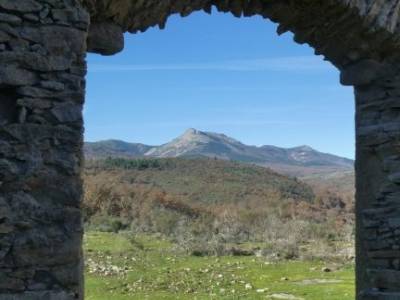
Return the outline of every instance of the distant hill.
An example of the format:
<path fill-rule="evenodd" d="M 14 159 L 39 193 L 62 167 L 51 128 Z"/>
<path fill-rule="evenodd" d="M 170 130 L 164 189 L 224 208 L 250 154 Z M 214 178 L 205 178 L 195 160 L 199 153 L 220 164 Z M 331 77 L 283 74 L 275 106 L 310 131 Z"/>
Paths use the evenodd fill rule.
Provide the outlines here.
<path fill-rule="evenodd" d="M 269 167 L 289 175 L 300 176 L 307 175 L 310 173 L 324 173 L 325 170 L 329 173 L 338 170 L 353 170 L 354 161 L 349 159 L 317 151 L 308 146 L 303 146 L 291 148 L 283 148 L 267 145 L 259 147 L 246 145 L 234 139 L 223 134 L 209 132 L 205 132 L 194 129 L 189 129 L 184 134 L 161 146 L 151 146 L 140 144 L 134 144 L 121 141 L 111 140 L 85 144 L 85 156 L 92 159 L 110 157 L 123 157 L 127 158 L 146 157 L 166 158 L 167 157 L 207 157 L 252 163 Z"/>
<path fill-rule="evenodd" d="M 111 184 L 115 182 L 127 184 L 126 188 L 137 192 L 143 188 L 162 191 L 170 195 L 175 199 L 184 199 L 184 203 L 211 205 L 232 203 L 242 205 L 247 205 L 256 199 L 261 202 L 266 202 L 276 199 L 280 201 L 289 200 L 312 202 L 315 196 L 311 188 L 306 184 L 294 178 L 285 176 L 263 167 L 241 163 L 207 158 L 194 159 L 176 158 L 151 158 L 131 160 L 114 158 L 105 160 L 89 161 L 86 166 L 85 174 L 92 178 L 103 178 Z"/>
<path fill-rule="evenodd" d="M 87 160 L 84 175 L 85 193 L 83 208 L 86 223 L 95 224 L 103 224 L 114 218 L 139 232 L 160 232 L 177 240 L 193 241 L 195 236 L 201 246 L 213 240 L 216 235 L 225 242 L 263 241 L 284 238 L 299 225 L 303 226 L 304 236 L 311 235 L 314 239 L 317 232 L 325 234 L 330 231 L 342 233 L 342 227 L 353 222 L 352 203 L 346 203 L 345 199 L 333 193 L 320 192 L 316 193 L 309 185 L 295 178 L 279 174 L 267 168 L 251 164 L 208 158 L 141 158 L 137 159 L 110 158 L 102 160 Z M 293 221 L 300 222 L 295 226 Z M 276 237 L 275 232 L 281 232 Z"/>
<path fill-rule="evenodd" d="M 86 142 L 84 146 L 84 151 L 86 159 L 98 159 L 110 157 L 116 157 L 131 158 L 143 156 L 148 151 L 154 147 L 138 143 L 128 143 L 123 141 L 117 140 L 106 140 L 108 141 L 90 142 Z"/>

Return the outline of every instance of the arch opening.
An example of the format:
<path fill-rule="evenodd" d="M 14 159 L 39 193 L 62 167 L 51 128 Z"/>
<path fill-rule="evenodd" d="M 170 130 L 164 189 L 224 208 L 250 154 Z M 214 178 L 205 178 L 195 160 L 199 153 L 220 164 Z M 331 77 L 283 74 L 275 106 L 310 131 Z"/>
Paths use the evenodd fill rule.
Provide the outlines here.
<path fill-rule="evenodd" d="M 179 66 L 173 65 L 177 63 L 176 61 L 172 62 L 168 61 L 161 55 L 154 55 L 155 60 L 154 62 L 153 57 L 149 58 L 144 54 L 146 50 L 142 50 L 140 47 L 141 43 L 150 43 L 148 35 L 152 36 L 152 33 L 144 33 L 144 35 L 139 37 L 133 37 L 133 40 L 126 42 L 125 45 L 127 53 L 123 54 L 121 59 L 117 57 L 110 62 L 112 63 L 107 63 L 107 59 L 99 59 L 93 58 L 92 62 L 89 58 L 89 79 L 88 83 L 89 91 L 88 89 L 89 96 L 91 92 L 91 89 L 95 88 L 94 84 L 90 81 L 93 80 L 93 76 L 97 76 L 106 78 L 110 78 L 110 76 L 118 80 L 118 72 L 122 72 L 124 78 L 131 78 L 129 79 L 124 79 L 123 83 L 117 84 L 110 82 L 108 87 L 105 80 L 103 84 L 99 83 L 95 86 L 104 86 L 104 92 L 102 88 L 98 90 L 95 93 L 88 97 L 87 101 L 89 101 L 88 106 L 90 110 L 90 106 L 95 104 L 89 102 L 95 99 L 99 105 L 104 108 L 98 110 L 101 114 L 106 108 L 110 106 L 109 97 L 118 97 L 117 95 L 122 92 L 120 91 L 125 85 L 125 87 L 129 86 L 130 88 L 135 90 L 134 99 L 130 99 L 131 102 L 127 101 L 128 102 L 116 100 L 114 103 L 114 107 L 119 106 L 124 108 L 123 111 L 127 111 L 126 107 L 133 104 L 132 103 L 136 103 L 132 111 L 136 117 L 140 121 L 137 121 L 136 128 L 141 130 L 145 130 L 145 127 L 149 126 L 149 122 L 151 122 L 152 118 L 143 119 L 142 115 L 145 113 L 147 108 L 155 118 L 159 119 L 157 113 L 161 113 L 152 107 L 158 104 L 155 103 L 151 104 L 150 107 L 140 107 L 143 105 L 137 105 L 137 102 L 142 102 L 146 99 L 150 100 L 158 95 L 153 91 L 149 91 L 147 92 L 141 91 L 141 86 L 148 87 L 150 86 L 149 82 L 156 82 L 157 89 L 162 90 L 162 94 L 166 96 L 162 100 L 167 101 L 175 108 L 172 98 L 178 94 L 185 94 L 184 102 L 183 104 L 181 99 L 182 106 L 186 102 L 192 102 L 192 104 L 187 104 L 187 108 L 185 113 L 191 112 L 190 106 L 196 106 L 196 110 L 201 110 L 200 105 L 199 104 L 195 105 L 191 96 L 188 92 L 188 90 L 184 90 L 185 83 L 179 83 L 179 91 L 172 88 L 172 91 L 168 90 L 168 85 L 174 85 L 174 82 L 182 80 L 182 77 L 175 75 L 176 69 L 181 68 L 182 64 L 187 68 L 189 64 L 189 68 L 200 68 L 196 62 L 185 63 L 185 58 L 187 62 L 190 59 L 191 55 L 183 57 L 178 54 L 181 63 Z M 123 130 L 121 124 L 127 124 L 127 120 L 124 121 L 124 118 L 128 118 L 123 112 L 122 115 L 118 120 L 118 124 L 114 124 L 118 129 Z M 178 133 L 175 135 L 177 135 L 184 131 L 187 128 L 193 127 L 193 123 L 187 122 L 185 128 L 181 128 L 177 129 L 173 127 L 171 129 Z M 117 134 L 114 130 L 110 131 L 106 128 L 102 126 L 102 133 L 107 132 L 104 137 L 114 137 L 113 134 Z M 163 49 L 163 52 L 169 53 L 173 51 L 166 47 L 161 48 L 161 44 L 156 43 L 151 46 L 155 49 Z M 150 70 L 155 69 L 153 68 L 159 69 L 157 68 L 163 69 L 167 68 L 160 77 L 153 75 L 155 72 Z M 170 39 L 167 33 L 161 32 L 158 38 L 165 42 Z M 201 83 L 200 75 L 199 77 L 192 74 L 200 71 L 195 71 L 186 76 L 186 79 L 191 77 L 195 77 L 197 82 Z M 91 131 L 91 126 L 87 126 L 87 128 L 89 135 L 92 135 L 91 140 L 98 140 L 102 138 L 95 137 Z M 93 181 L 89 184 L 91 189 L 93 189 L 93 184 L 95 180 L 94 174 L 90 174 L 88 179 Z M 102 121 L 108 122 L 107 120 L 113 119 L 112 115 L 107 115 L 106 119 L 99 122 L 98 120 L 98 125 L 104 125 Z M 186 31 L 191 30 L 187 19 L 185 23 L 180 25 L 181 27 L 184 26 Z M 192 39 L 186 39 L 183 37 L 178 36 L 176 39 L 184 40 L 187 44 L 191 43 Z M 182 54 L 189 50 L 189 47 L 181 46 L 179 48 Z M 163 125 L 168 127 L 168 118 L 160 118 Z M 238 216 L 227 215 L 228 221 L 237 220 Z M 131 141 L 138 142 L 143 142 L 143 140 L 136 138 L 132 133 Z M 137 60 L 130 61 L 128 57 L 133 55 L 140 56 Z M 167 114 L 170 113 L 167 105 L 164 105 L 162 110 Z M 180 121 L 179 114 L 177 114 L 172 117 L 174 121 Z M 337 81 L 338 74 L 333 74 L 335 75 L 330 76 L 330 79 Z M 244 110 L 250 108 L 247 106 L 242 104 L 238 109 Z M 203 46 L 204 49 L 200 50 L 210 54 L 212 51 Z M 190 49 L 193 49 L 201 45 L 195 44 L 191 44 Z M 100 180 L 102 176 L 108 177 L 104 172 L 102 175 L 98 175 L 97 179 Z M 173 194 L 167 194 L 171 192 L 168 190 L 166 197 L 173 198 Z M 165 86 L 160 82 L 165 79 L 168 83 Z M 90 75 L 90 70 L 91 66 L 93 69 L 95 74 Z M 220 71 L 215 71 L 219 73 L 219 77 L 224 77 L 224 73 L 220 73 Z M 159 143 L 156 138 L 156 142 L 152 142 L 148 143 L 153 145 Z M 179 179 L 179 176 L 176 174 L 170 176 Z M 126 137 L 124 138 L 124 132 L 119 136 L 126 140 Z M 217 58 L 213 57 L 209 59 L 214 62 Z M 314 76 L 309 76 L 313 79 L 319 76 L 314 74 Z M 274 101 L 273 100 L 270 104 L 273 110 Z M 109 128 L 113 128 L 113 123 L 109 123 Z M 169 212 L 167 208 L 165 215 L 169 216 Z M 243 76 L 250 76 L 249 73 L 244 73 Z M 285 76 L 281 74 L 279 79 L 283 79 Z M 96 113 L 93 109 L 91 112 L 92 116 Z M 230 80 L 232 80 L 233 75 L 228 75 Z M 208 131 L 217 131 L 212 129 L 212 125 Z M 148 80 L 141 78 L 143 77 L 145 78 L 149 77 L 152 78 Z M 107 108 L 107 112 L 112 113 L 112 107 L 109 111 Z M 192 35 L 197 36 L 197 32 L 193 32 Z M 176 41 L 171 39 L 169 43 L 173 43 Z M 177 31 L 174 31 L 175 36 L 179 34 Z M 237 114 L 237 117 L 240 121 L 241 116 Z M 160 124 L 160 130 L 168 130 L 161 127 Z M 165 224 L 165 230 L 170 227 Z M 286 72 L 286 76 L 290 75 L 290 72 Z M 214 27 L 210 21 L 209 26 Z M 260 130 L 260 128 L 257 128 L 255 125 L 255 130 Z M 312 210 L 303 207 L 304 210 Z M 185 226 L 189 227 L 189 225 L 185 223 L 184 227 Z M 160 35 L 167 35 L 167 37 L 163 37 Z M 108 96 L 101 96 L 105 94 L 106 92 Z M 156 36 L 152 38 L 156 41 Z M 162 62 L 161 66 L 156 66 Z M 275 69 L 275 72 L 275 73 L 279 74 L 279 69 L 277 73 Z M 171 134 L 171 138 L 176 137 Z M 169 142 L 166 138 L 164 142 Z M 333 96 L 330 100 L 334 101 Z M 294 81 L 291 83 L 295 82 L 299 83 L 299 81 Z M 251 210 L 255 211 L 253 206 Z M 129 84 L 133 81 L 133 85 Z M 237 86 L 237 83 L 233 83 L 233 84 Z M 129 127 L 132 125 L 124 125 Z M 185 201 L 188 199 L 183 199 L 181 200 Z M 259 21 L 264 22 L 264 19 Z M 268 81 L 268 78 L 263 79 Z M 109 100 L 102 100 L 103 98 Z M 350 101 L 351 103 L 351 99 L 346 99 Z M 348 115 L 349 119 L 352 117 Z M 131 184 L 136 184 L 136 180 L 135 182 Z M 176 24 L 175 27 L 179 27 Z M 272 34 L 269 31 L 268 34 Z M 263 38 L 267 38 L 264 35 Z M 289 41 L 289 38 L 285 39 Z M 145 61 L 147 57 L 148 61 Z M 108 65 L 104 65 L 105 62 Z M 199 72 L 205 72 L 204 70 Z M 197 91 L 195 87 L 193 89 Z M 117 108 L 116 111 L 120 111 Z M 198 128 L 198 126 L 194 126 L 194 127 Z M 353 131 L 350 128 L 349 131 Z M 113 155 L 119 155 L 114 153 Z M 138 186 L 137 189 L 141 189 Z M 288 273 L 288 274 L 290 278 L 290 273 Z M 294 105 L 293 101 L 291 104 Z M 334 105 L 329 107 L 334 107 Z M 271 72 L 274 72 L 272 69 Z M 106 185 L 106 182 L 103 183 Z M 169 28 L 168 26 L 165 28 Z M 218 34 L 218 30 L 216 30 Z M 170 70 L 172 67 L 172 71 Z M 135 74 L 139 73 L 139 75 Z M 228 82 L 224 82 L 225 84 Z M 129 93 L 128 91 L 125 93 Z M 286 103 L 288 106 L 290 105 Z M 193 113 L 193 117 L 195 116 Z M 137 171 L 131 172 L 133 173 Z M 198 253 L 202 253 L 201 251 Z M 194 166 L 191 167 L 195 168 Z"/>
<path fill-rule="evenodd" d="M 374 235 L 371 239 L 381 245 L 377 248 L 386 249 L 375 257 L 376 248 L 370 248 L 371 243 L 364 241 L 371 232 L 376 232 L 385 221 L 372 222 L 377 226 L 369 230 L 365 224 L 370 222 L 363 219 L 383 220 L 381 216 L 373 215 L 374 207 L 381 205 L 376 202 L 377 197 L 372 195 L 365 185 L 367 181 L 378 182 L 374 191 L 374 195 L 385 193 L 381 190 L 384 179 L 384 171 L 373 171 L 381 180 L 373 179 L 371 172 L 368 181 L 363 175 L 375 168 L 383 168 L 378 163 L 373 166 L 367 162 L 373 159 L 370 155 L 376 151 L 376 144 L 372 145 L 365 141 L 371 137 L 361 129 L 366 124 L 376 124 L 378 127 L 367 127 L 382 130 L 384 125 L 376 119 L 370 119 L 371 107 L 359 106 L 359 102 L 383 101 L 385 81 L 394 81 L 395 67 L 398 61 L 394 44 L 389 36 L 397 31 L 394 26 L 387 26 L 397 22 L 394 12 L 394 6 L 382 6 L 376 3 L 334 2 L 327 2 L 310 5 L 297 1 L 289 1 L 284 3 L 256 1 L 245 2 L 233 1 L 222 3 L 204 1 L 197 5 L 185 4 L 176 6 L 166 4 L 165 9 L 158 7 L 164 14 L 146 14 L 142 22 L 130 23 L 129 16 L 123 14 L 114 17 L 123 29 L 131 32 L 144 31 L 149 27 L 158 24 L 162 29 L 169 14 L 178 13 L 185 17 L 193 11 L 203 9 L 209 13 L 213 4 L 219 11 L 229 12 L 238 17 L 258 14 L 280 24 L 277 31 L 281 34 L 287 31 L 293 31 L 295 43 L 309 43 L 315 50 L 315 54 L 322 54 L 341 71 L 340 80 L 342 84 L 355 86 L 357 109 L 356 125 L 357 145 L 357 199 L 364 198 L 356 203 L 357 227 L 357 297 L 395 297 L 396 290 L 391 283 L 396 272 L 392 272 L 396 254 L 387 250 L 397 248 L 393 239 L 390 247 Z M 101 20 L 101 14 L 93 13 L 94 20 Z M 362 92 L 366 87 L 370 93 L 369 97 Z M 396 193 L 392 186 L 387 193 Z M 392 148 L 393 157 L 397 157 L 396 151 Z M 387 278 L 388 283 L 383 283 L 383 278 Z M 322 11 L 331 13 L 321 15 Z M 386 268 L 379 263 L 386 263 Z M 392 257 L 381 257 L 387 254 Z M 375 150 L 367 150 L 368 146 Z M 393 137 L 393 132 L 387 134 Z M 374 132 L 374 137 L 380 134 Z M 387 18 L 381 18 L 383 14 Z M 383 46 L 377 49 L 377 45 Z M 375 9 L 371 9 L 375 5 Z"/>

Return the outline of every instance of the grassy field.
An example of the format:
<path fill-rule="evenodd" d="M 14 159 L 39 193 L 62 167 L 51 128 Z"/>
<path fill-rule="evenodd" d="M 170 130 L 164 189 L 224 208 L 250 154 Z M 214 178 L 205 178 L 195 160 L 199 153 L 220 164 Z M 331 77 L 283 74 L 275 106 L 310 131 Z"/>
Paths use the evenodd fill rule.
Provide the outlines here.
<path fill-rule="evenodd" d="M 197 257 L 181 254 L 167 241 L 161 238 L 146 236 L 132 237 L 130 233 L 113 233 L 87 232 L 84 243 L 86 258 L 86 299 L 90 300 L 167 299 L 242 299 L 339 300 L 354 299 L 354 269 L 352 265 L 327 264 L 320 262 L 305 262 L 295 261 L 271 262 L 262 257 L 249 256 L 245 257 L 234 256 L 214 257 Z M 331 272 L 321 271 L 325 267 L 329 267 Z"/>

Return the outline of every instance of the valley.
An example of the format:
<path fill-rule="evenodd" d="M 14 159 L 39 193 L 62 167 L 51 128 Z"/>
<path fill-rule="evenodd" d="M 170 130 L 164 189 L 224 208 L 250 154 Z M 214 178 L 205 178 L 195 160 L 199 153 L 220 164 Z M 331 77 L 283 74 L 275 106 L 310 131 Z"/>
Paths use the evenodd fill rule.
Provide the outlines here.
<path fill-rule="evenodd" d="M 85 144 L 86 167 L 83 174 L 85 193 L 83 208 L 86 232 L 85 240 L 87 283 L 86 294 L 88 299 L 197 299 L 291 299 L 296 300 L 315 299 L 338 300 L 354 298 L 354 180 L 353 161 L 317 151 L 306 146 L 287 149 L 270 146 L 257 147 L 244 145 L 224 135 L 190 130 L 170 143 L 157 147 L 112 140 Z"/>

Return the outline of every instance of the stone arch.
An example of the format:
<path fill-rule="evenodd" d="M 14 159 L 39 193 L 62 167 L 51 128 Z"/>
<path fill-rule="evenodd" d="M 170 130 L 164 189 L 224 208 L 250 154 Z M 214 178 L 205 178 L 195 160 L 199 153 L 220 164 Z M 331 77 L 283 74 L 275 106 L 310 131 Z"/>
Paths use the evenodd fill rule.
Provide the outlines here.
<path fill-rule="evenodd" d="M 0 129 L 0 299 L 83 299 L 80 204 L 82 192 L 81 180 L 83 131 L 82 110 L 84 100 L 86 67 L 85 60 L 86 51 L 109 55 L 123 50 L 123 33 L 143 31 L 152 26 L 164 27 L 170 14 L 179 13 L 184 17 L 197 10 L 209 12 L 214 5 L 221 12 L 230 12 L 237 17 L 259 15 L 278 23 L 278 35 L 292 30 L 296 42 L 309 44 L 341 71 L 341 83 L 355 86 L 356 109 L 357 237 L 357 299 L 400 299 L 400 99 L 399 26 L 400 0 L 164 0 L 0 0 L 0 11 Z"/>
<path fill-rule="evenodd" d="M 304 0 L 288 0 L 282 1 L 260 0 L 201 0 L 161 1 L 99 0 L 83 0 L 83 4 L 87 7 L 91 15 L 91 32 L 95 33 L 99 31 L 106 32 L 108 27 L 110 33 L 93 40 L 89 37 L 88 51 L 111 55 L 110 51 L 98 51 L 94 42 L 108 44 L 110 50 L 113 46 L 112 40 L 115 41 L 114 51 L 122 50 L 122 32 L 134 33 L 143 32 L 156 25 L 161 29 L 165 27 L 168 17 L 174 14 L 179 14 L 183 17 L 189 16 L 192 12 L 202 10 L 210 14 L 214 6 L 218 11 L 231 13 L 236 17 L 248 17 L 259 15 L 279 24 L 277 32 L 279 35 L 289 31 L 294 32 L 294 41 L 301 44 L 307 43 L 314 48 L 317 55 L 322 54 L 339 69 L 362 59 L 375 59 L 379 61 L 384 57 L 393 56 L 397 36 L 400 32 L 398 14 L 399 4 L 397 0 L 384 1 L 342 0 L 314 1 Z M 101 37 L 109 41 L 104 41 Z"/>

